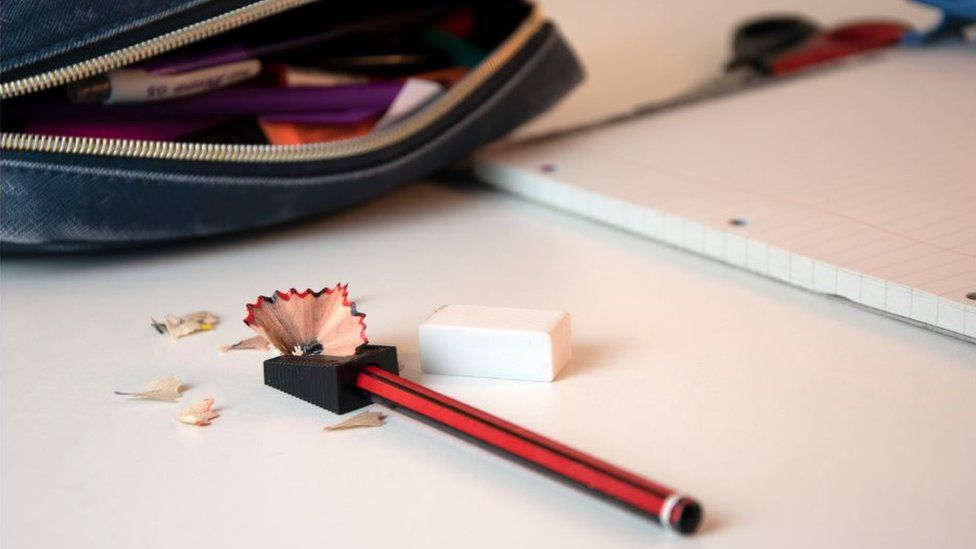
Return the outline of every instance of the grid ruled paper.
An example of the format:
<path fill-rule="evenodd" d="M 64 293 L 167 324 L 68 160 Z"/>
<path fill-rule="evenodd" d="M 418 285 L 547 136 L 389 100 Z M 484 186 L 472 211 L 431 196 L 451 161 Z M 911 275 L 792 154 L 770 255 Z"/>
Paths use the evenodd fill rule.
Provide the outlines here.
<path fill-rule="evenodd" d="M 960 44 L 922 49 L 905 49 L 804 75 L 758 89 L 597 130 L 540 141 L 511 144 L 485 151 L 474 162 L 479 178 L 515 194 L 643 235 L 814 291 L 833 295 L 970 340 L 976 340 L 976 44 Z"/>

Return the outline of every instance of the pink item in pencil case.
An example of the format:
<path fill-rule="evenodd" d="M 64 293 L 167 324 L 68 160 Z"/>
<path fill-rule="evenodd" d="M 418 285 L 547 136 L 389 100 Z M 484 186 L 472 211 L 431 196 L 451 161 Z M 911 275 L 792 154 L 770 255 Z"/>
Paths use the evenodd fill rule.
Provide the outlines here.
<path fill-rule="evenodd" d="M 361 123 L 382 114 L 386 109 L 350 109 L 342 111 L 329 111 L 261 114 L 258 118 L 270 122 L 280 122 L 302 124 L 352 125 Z"/>
<path fill-rule="evenodd" d="M 118 120 L 104 121 L 93 120 L 81 121 L 41 121 L 26 123 L 24 128 L 26 132 L 34 134 L 76 137 L 163 141 L 174 141 L 183 137 L 224 122 L 227 118 L 203 118 L 197 119 L 135 121 L 122 121 Z"/>

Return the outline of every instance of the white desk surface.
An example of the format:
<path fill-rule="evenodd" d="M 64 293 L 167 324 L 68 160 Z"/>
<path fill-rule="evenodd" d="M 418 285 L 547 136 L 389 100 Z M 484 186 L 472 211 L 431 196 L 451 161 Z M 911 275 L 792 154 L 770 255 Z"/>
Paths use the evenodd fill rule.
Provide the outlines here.
<path fill-rule="evenodd" d="M 2 537 L 3 547 L 141 548 L 208 547 L 425 547 L 793 547 L 976 547 L 976 347 L 488 190 L 422 184 L 408 187 L 352 212 L 267 233 L 137 254 L 67 259 L 4 259 L 2 278 Z M 319 286 L 348 280 L 376 342 L 397 345 L 407 377 L 699 497 L 708 516 L 699 535 L 685 539 L 666 536 L 656 526 L 395 412 L 383 428 L 331 433 L 321 431 L 336 416 L 262 385 L 261 352 L 242 352 L 220 357 L 216 348 L 245 336 L 243 303 L 276 288 Z M 417 326 L 436 306 L 456 302 L 567 309 L 572 313 L 576 359 L 552 384 L 427 376 L 418 373 Z M 224 318 L 217 330 L 173 342 L 148 327 L 148 316 L 210 308 Z M 111 394 L 174 372 L 190 387 L 179 404 L 128 400 Z M 174 417 L 183 407 L 206 396 L 216 397 L 222 416 L 207 429 L 179 424 Z"/>

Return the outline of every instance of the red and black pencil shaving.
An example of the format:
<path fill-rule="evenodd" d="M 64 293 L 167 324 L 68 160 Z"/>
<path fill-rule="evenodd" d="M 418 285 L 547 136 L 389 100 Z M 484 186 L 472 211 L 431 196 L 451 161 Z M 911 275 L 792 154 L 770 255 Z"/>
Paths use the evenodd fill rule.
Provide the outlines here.
<path fill-rule="evenodd" d="M 441 394 L 400 376 L 395 347 L 368 344 L 363 316 L 347 298 L 348 294 L 345 285 L 317 292 L 277 292 L 271 297 L 262 297 L 248 307 L 247 323 L 279 350 L 283 355 L 264 361 L 265 384 L 338 414 L 343 414 L 376 403 L 385 405 L 503 456 L 651 519 L 669 530 L 683 534 L 693 534 L 702 520 L 702 507 L 698 502 L 673 490 Z"/>

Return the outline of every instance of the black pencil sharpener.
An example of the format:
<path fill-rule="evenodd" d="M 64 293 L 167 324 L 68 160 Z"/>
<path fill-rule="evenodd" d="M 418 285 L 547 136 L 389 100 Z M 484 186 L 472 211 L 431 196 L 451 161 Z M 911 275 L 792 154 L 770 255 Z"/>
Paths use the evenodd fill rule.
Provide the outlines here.
<path fill-rule="evenodd" d="M 362 345 L 354 355 L 343 357 L 323 355 L 283 355 L 264 361 L 264 378 L 267 385 L 337 414 L 342 414 L 359 409 L 371 404 L 370 397 L 356 386 L 357 377 L 364 366 L 373 365 L 394 374 L 399 374 L 396 348 L 392 346 Z"/>

